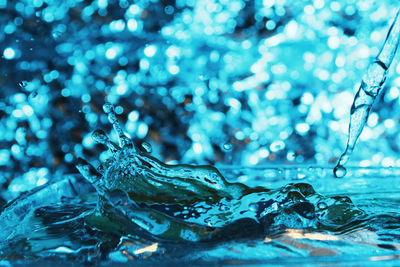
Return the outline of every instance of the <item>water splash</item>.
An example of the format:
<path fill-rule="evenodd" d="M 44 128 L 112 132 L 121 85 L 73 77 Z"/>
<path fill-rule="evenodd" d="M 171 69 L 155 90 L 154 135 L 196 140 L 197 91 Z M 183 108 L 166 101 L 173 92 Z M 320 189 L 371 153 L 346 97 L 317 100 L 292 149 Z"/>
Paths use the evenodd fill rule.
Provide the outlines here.
<path fill-rule="evenodd" d="M 372 105 L 383 87 L 387 74 L 389 68 L 392 62 L 398 46 L 400 38 L 400 20 L 399 11 L 398 11 L 390 28 L 383 46 L 374 62 L 370 64 L 362 79 L 361 85 L 355 97 L 351 108 L 350 115 L 349 131 L 347 145 L 336 166 L 333 171 L 336 178 L 343 178 L 346 174 L 346 168 L 343 166 L 348 162 L 349 158 L 353 151 L 358 138 L 360 135 L 368 118 Z"/>
<path fill-rule="evenodd" d="M 168 253 L 178 258 L 189 253 L 191 261 L 206 251 L 213 251 L 215 243 L 219 249 L 229 242 L 244 244 L 248 242 L 265 242 L 256 246 L 258 251 L 274 239 L 286 243 L 288 237 L 294 239 L 290 249 L 298 250 L 295 239 L 330 240 L 339 240 L 346 237 L 346 233 L 365 229 L 367 224 L 371 232 L 377 229 L 385 234 L 397 224 L 398 217 L 390 215 L 375 216 L 373 212 L 367 213 L 360 209 L 346 196 L 324 196 L 316 193 L 312 186 L 306 183 L 290 183 L 273 191 L 263 187 L 250 187 L 246 185 L 227 181 L 216 168 L 211 166 L 167 165 L 154 158 L 147 152 L 135 149 L 132 141 L 126 136 L 118 135 L 120 145 L 114 144 L 102 130 L 95 130 L 92 135 L 95 141 L 106 146 L 113 154 L 96 169 L 84 159 L 77 159 L 76 167 L 87 181 L 86 184 L 77 177 L 63 179 L 22 195 L 14 201 L 6 205 L 0 214 L 0 227 L 5 230 L 0 233 L 0 259 L 5 259 L 22 257 L 26 259 L 49 258 L 59 255 L 80 262 L 96 259 L 108 258 L 112 261 L 123 261 L 147 257 L 152 253 L 162 258 Z M 124 134 L 115 114 L 110 120 L 115 131 Z M 318 173 L 318 168 L 308 168 L 308 173 Z M 113 107 L 107 104 L 106 112 L 112 113 Z M 282 171 L 274 169 L 281 179 Z M 288 252 L 284 249 L 275 253 Z"/>
<path fill-rule="evenodd" d="M 103 108 L 118 135 L 120 146 L 113 144 L 102 130 L 95 130 L 91 136 L 96 142 L 106 145 L 111 151 L 113 156 L 101 164 L 100 172 L 83 159 L 79 159 L 76 166 L 81 173 L 96 189 L 99 195 L 98 212 L 87 218 L 87 223 L 98 229 L 105 229 L 104 218 L 118 225 L 122 223 L 129 226 L 124 234 L 140 233 L 157 239 L 192 242 L 249 237 L 249 230 L 237 231 L 241 229 L 251 229 L 252 236 L 279 231 L 286 227 L 303 228 L 335 229 L 338 225 L 343 226 L 363 216 L 363 212 L 355 208 L 349 199 L 323 197 L 316 193 L 310 185 L 302 183 L 296 184 L 289 184 L 278 190 L 270 190 L 261 187 L 251 188 L 242 184 L 228 182 L 216 168 L 210 166 L 168 165 L 159 161 L 145 152 L 134 149 L 133 142 L 125 135 L 113 111 L 113 106 L 107 102 Z"/>

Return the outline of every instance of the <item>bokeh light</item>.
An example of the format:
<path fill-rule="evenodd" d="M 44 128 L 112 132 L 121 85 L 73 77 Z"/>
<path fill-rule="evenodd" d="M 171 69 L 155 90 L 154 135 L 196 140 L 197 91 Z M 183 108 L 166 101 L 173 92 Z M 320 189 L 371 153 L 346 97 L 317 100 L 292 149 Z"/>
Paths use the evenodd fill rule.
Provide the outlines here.
<path fill-rule="evenodd" d="M 106 100 L 113 103 L 126 132 L 139 146 L 146 142 L 151 145 L 153 155 L 166 162 L 250 165 L 334 164 L 345 146 L 350 106 L 364 71 L 379 50 L 398 5 L 390 1 L 364 1 L 224 0 L 128 1 L 124 0 L 64 1 L 44 0 L 4 1 L 0 2 L 3 22 L 0 37 L 2 54 L 0 84 L 0 161 L 2 197 L 8 200 L 14 194 L 41 183 L 55 174 L 76 172 L 73 159 L 80 156 L 93 160 L 103 153 L 104 148 L 91 142 L 88 136 L 95 128 L 110 129 L 101 107 Z M 353 163 L 367 165 L 400 166 L 397 156 L 400 145 L 400 133 L 397 129 L 399 108 L 400 65 L 396 59 L 382 95 L 377 103 L 352 158 Z"/>

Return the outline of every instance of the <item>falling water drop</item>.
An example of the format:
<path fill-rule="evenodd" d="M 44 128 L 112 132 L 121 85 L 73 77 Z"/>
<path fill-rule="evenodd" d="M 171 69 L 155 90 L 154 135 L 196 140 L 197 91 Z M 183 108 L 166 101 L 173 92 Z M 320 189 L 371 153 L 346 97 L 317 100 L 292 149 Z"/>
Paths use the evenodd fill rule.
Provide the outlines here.
<path fill-rule="evenodd" d="M 370 111 L 375 101 L 383 87 L 387 76 L 388 70 L 395 56 L 400 40 L 400 14 L 398 11 L 395 18 L 389 30 L 385 41 L 381 50 L 375 59 L 375 61 L 370 64 L 363 78 L 359 89 L 355 96 L 351 107 L 348 137 L 346 149 L 341 156 L 334 170 L 334 176 L 340 178 L 346 176 L 346 170 L 343 166 L 348 160 L 353 151 L 357 141 L 368 119 Z"/>
<path fill-rule="evenodd" d="M 342 178 L 346 175 L 347 171 L 346 168 L 341 165 L 337 165 L 334 169 L 333 171 L 336 178 Z"/>

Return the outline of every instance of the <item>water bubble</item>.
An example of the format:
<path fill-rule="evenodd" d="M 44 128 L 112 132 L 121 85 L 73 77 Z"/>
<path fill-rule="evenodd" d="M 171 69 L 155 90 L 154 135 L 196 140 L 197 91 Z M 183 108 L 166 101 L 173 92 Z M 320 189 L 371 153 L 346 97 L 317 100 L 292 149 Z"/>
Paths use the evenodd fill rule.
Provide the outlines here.
<path fill-rule="evenodd" d="M 321 210 L 325 210 L 328 206 L 325 202 L 320 202 L 317 204 L 317 208 Z"/>
<path fill-rule="evenodd" d="M 145 151 L 146 152 L 150 154 L 152 152 L 152 148 L 151 144 L 147 142 L 143 142 L 141 146 L 142 146 L 142 147 Z"/>
<path fill-rule="evenodd" d="M 106 114 L 113 112 L 114 112 L 114 106 L 110 103 L 108 102 L 103 105 L 103 109 Z"/>
<path fill-rule="evenodd" d="M 223 147 L 224 151 L 228 151 L 227 152 L 232 150 L 232 146 L 233 147 L 231 143 L 227 143 L 223 144 Z"/>
<path fill-rule="evenodd" d="M 343 178 L 346 174 L 347 172 L 346 167 L 345 169 L 342 165 L 338 165 L 334 168 L 333 173 L 334 171 L 334 176 L 337 178 Z"/>

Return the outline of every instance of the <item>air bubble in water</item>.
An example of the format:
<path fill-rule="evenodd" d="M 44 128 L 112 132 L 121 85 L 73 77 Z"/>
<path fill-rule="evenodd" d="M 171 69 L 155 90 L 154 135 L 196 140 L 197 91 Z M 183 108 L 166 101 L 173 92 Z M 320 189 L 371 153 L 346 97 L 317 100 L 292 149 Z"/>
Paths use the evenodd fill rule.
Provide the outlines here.
<path fill-rule="evenodd" d="M 336 178 L 342 178 L 346 175 L 347 171 L 346 168 L 340 165 L 337 165 L 334 169 L 333 171 Z"/>

